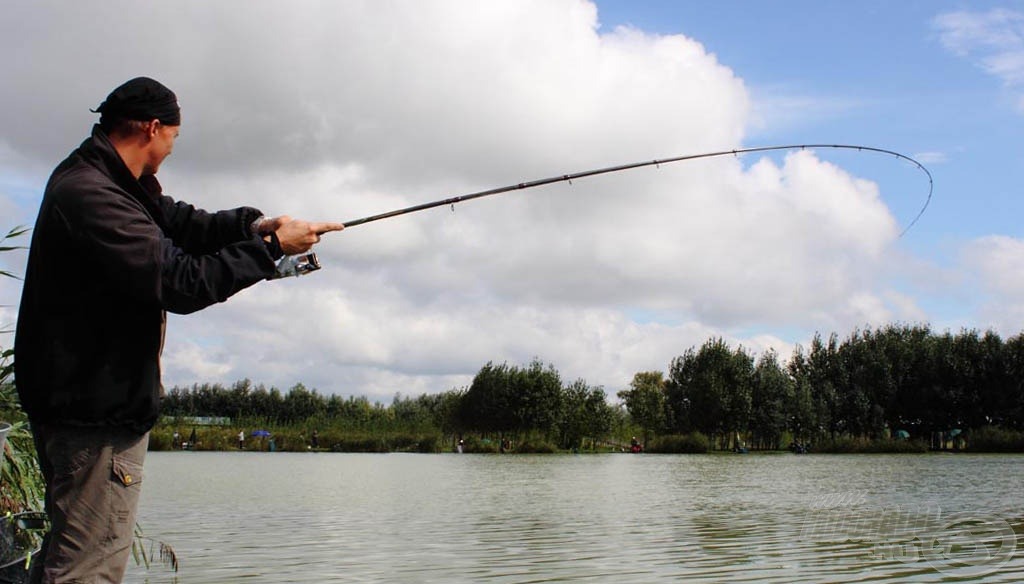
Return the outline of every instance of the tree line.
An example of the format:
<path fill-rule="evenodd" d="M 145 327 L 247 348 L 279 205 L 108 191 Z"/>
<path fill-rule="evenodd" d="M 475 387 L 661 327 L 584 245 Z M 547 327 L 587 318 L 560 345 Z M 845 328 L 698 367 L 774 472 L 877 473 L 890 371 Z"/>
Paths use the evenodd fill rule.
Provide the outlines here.
<path fill-rule="evenodd" d="M 735 447 L 738 440 L 757 448 L 780 448 L 783 437 L 805 442 L 832 441 L 843 438 L 874 440 L 905 437 L 925 441 L 937 448 L 949 438 L 991 426 L 1019 433 L 1024 427 L 1024 334 L 1005 340 L 992 331 L 933 332 L 927 325 L 889 325 L 882 328 L 857 330 L 841 341 L 835 333 L 826 340 L 816 334 L 808 349 L 798 346 L 786 365 L 771 350 L 756 358 L 742 347 L 732 349 L 719 337 L 672 360 L 667 379 L 659 372 L 637 373 L 628 389 L 618 394 L 646 435 L 701 433 L 722 447 Z"/>
<path fill-rule="evenodd" d="M 641 434 L 645 442 L 654 437 L 698 433 L 718 448 L 781 449 L 791 441 L 803 443 L 833 442 L 839 439 L 876 440 L 906 437 L 939 445 L 959 432 L 995 427 L 1017 432 L 1024 430 L 1024 334 L 1005 340 L 992 331 L 934 332 L 926 325 L 890 325 L 877 329 L 858 329 L 845 338 L 815 336 L 807 349 L 799 345 L 785 364 L 773 350 L 757 356 L 741 346 L 735 348 L 716 337 L 672 360 L 668 371 L 637 372 L 628 387 L 616 394 L 624 407 L 610 404 L 604 389 L 580 380 L 565 384 L 555 368 L 536 359 L 525 367 L 486 363 L 467 387 L 413 398 L 397 394 L 390 405 L 369 402 L 365 397 L 324 396 L 299 384 L 284 393 L 243 380 L 229 387 L 206 385 L 170 389 L 163 409 L 168 416 L 218 416 L 264 420 L 282 425 L 313 422 L 351 430 L 436 432 L 453 439 L 465 435 L 530 441 L 568 450 L 608 442 L 621 445 L 633 433 Z"/>
<path fill-rule="evenodd" d="M 591 386 L 581 379 L 565 385 L 554 367 L 535 359 L 526 367 L 489 363 L 482 367 L 468 387 L 435 394 L 424 394 L 414 398 L 396 394 L 390 405 L 370 401 L 365 397 L 326 396 L 298 384 L 286 392 L 241 380 L 227 387 L 219 384 L 195 384 L 190 387 L 172 387 L 163 401 L 163 414 L 169 418 L 220 417 L 277 425 L 299 425 L 355 432 L 439 433 L 454 440 L 464 436 L 497 444 L 503 439 L 515 441 L 518 450 L 576 449 L 606 440 L 619 428 L 622 433 L 627 421 L 625 411 L 609 404 L 603 388 Z"/>

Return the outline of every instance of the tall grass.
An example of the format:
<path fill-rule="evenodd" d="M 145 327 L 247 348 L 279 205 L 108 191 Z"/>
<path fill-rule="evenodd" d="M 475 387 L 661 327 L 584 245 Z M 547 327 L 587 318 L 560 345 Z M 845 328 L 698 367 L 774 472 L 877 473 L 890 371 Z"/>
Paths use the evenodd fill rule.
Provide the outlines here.
<path fill-rule="evenodd" d="M 1010 452 L 1024 452 L 1024 431 L 987 426 L 969 432 L 967 439 L 967 450 L 973 452 L 995 452 L 999 453 Z"/>
<path fill-rule="evenodd" d="M 888 453 L 906 454 L 917 453 L 925 453 L 929 451 L 929 446 L 927 442 L 917 439 L 910 440 L 900 439 L 886 439 L 870 440 L 865 438 L 845 437 L 838 437 L 833 440 L 825 440 L 811 446 L 810 451 L 819 453 L 854 454 L 863 453 L 867 454 Z"/>
<path fill-rule="evenodd" d="M 711 442 L 706 436 L 699 432 L 694 432 L 684 435 L 666 435 L 655 438 L 649 442 L 647 452 L 658 453 L 700 454 L 708 452 L 711 446 Z"/>
<path fill-rule="evenodd" d="M 8 434 L 2 455 L 2 469 L 0 473 L 0 514 L 15 513 L 42 508 L 45 492 L 45 486 L 35 454 L 34 442 L 25 415 L 22 411 L 13 380 L 14 372 L 14 350 L 0 348 L 0 421 L 10 423 L 12 427 Z M 24 234 L 29 230 L 25 227 L 15 227 L 0 238 L 0 253 L 23 249 L 23 246 L 13 245 L 9 241 Z M 6 323 L 0 323 L 0 334 L 7 338 L 13 332 Z M 0 269 L 0 277 L 17 278 L 13 273 Z"/>

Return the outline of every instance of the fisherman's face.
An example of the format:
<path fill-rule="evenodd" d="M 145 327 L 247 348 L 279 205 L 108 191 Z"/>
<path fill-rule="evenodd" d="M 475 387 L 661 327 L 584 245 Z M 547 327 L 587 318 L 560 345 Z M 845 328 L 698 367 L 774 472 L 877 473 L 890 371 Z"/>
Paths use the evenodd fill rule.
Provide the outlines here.
<path fill-rule="evenodd" d="M 180 126 L 170 126 L 156 121 L 153 130 L 150 134 L 151 139 L 149 153 L 149 158 L 143 170 L 143 174 L 156 174 L 163 160 L 172 153 L 175 141 L 179 134 Z"/>

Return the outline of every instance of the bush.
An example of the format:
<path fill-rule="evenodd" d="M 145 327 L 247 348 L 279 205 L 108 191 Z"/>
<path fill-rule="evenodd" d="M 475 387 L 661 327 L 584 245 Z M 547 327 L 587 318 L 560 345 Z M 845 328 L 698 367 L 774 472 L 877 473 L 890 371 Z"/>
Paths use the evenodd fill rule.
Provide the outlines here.
<path fill-rule="evenodd" d="M 345 436 L 338 439 L 330 444 L 329 448 L 333 452 L 366 453 L 380 453 L 389 451 L 385 442 L 382 438 L 367 436 Z"/>
<path fill-rule="evenodd" d="M 827 440 L 811 446 L 809 451 L 821 453 L 846 453 L 851 454 L 864 453 L 925 453 L 929 451 L 929 447 L 927 443 L 921 440 L 890 439 L 870 440 L 861 438 L 841 437 L 834 440 Z"/>
<path fill-rule="evenodd" d="M 151 431 L 149 438 L 148 451 L 163 451 L 176 449 L 175 448 L 172 431 L 165 431 L 161 429 L 155 428 Z M 180 443 L 176 446 L 180 449 Z"/>
<path fill-rule="evenodd" d="M 465 453 L 497 453 L 499 448 L 498 442 L 488 439 L 482 439 L 476 436 L 469 436 L 464 438 L 463 451 Z"/>
<path fill-rule="evenodd" d="M 435 453 L 440 452 L 441 437 L 436 434 L 428 434 L 420 437 L 414 446 L 413 451 L 421 453 Z"/>
<path fill-rule="evenodd" d="M 397 452 L 436 452 L 437 445 L 440 439 L 436 436 L 412 434 L 395 434 L 386 437 L 386 443 L 390 451 Z"/>
<path fill-rule="evenodd" d="M 684 435 L 667 435 L 657 437 L 650 441 L 647 447 L 647 452 L 658 453 L 674 453 L 679 454 L 683 453 L 690 454 L 706 453 L 710 448 L 710 442 L 706 436 L 699 432 L 694 432 Z"/>
<path fill-rule="evenodd" d="M 1024 452 L 1024 432 L 991 426 L 987 426 L 971 431 L 967 437 L 967 450 L 971 452 Z"/>
<path fill-rule="evenodd" d="M 527 439 L 520 443 L 515 445 L 514 446 L 514 451 L 518 453 L 549 454 L 557 452 L 557 447 L 553 444 L 545 440 Z"/>

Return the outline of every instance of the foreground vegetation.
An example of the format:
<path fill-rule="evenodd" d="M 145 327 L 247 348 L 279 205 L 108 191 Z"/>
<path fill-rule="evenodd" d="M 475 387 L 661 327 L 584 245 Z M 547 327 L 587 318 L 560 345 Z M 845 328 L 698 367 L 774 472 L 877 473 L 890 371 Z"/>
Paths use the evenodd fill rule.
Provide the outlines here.
<path fill-rule="evenodd" d="M 0 514 L 19 513 L 43 508 L 44 490 L 42 479 L 35 456 L 34 442 L 25 416 L 21 409 L 13 383 L 14 363 L 14 350 L 0 347 L 0 422 L 11 424 L 0 459 Z M 27 233 L 27 228 L 20 227 L 9 230 L 0 240 L 0 253 L 20 249 L 18 245 L 10 245 L 10 241 Z M 0 335 L 8 335 L 14 331 L 5 323 L 0 323 Z M 15 278 L 14 274 L 0 269 L 0 277 Z"/>

